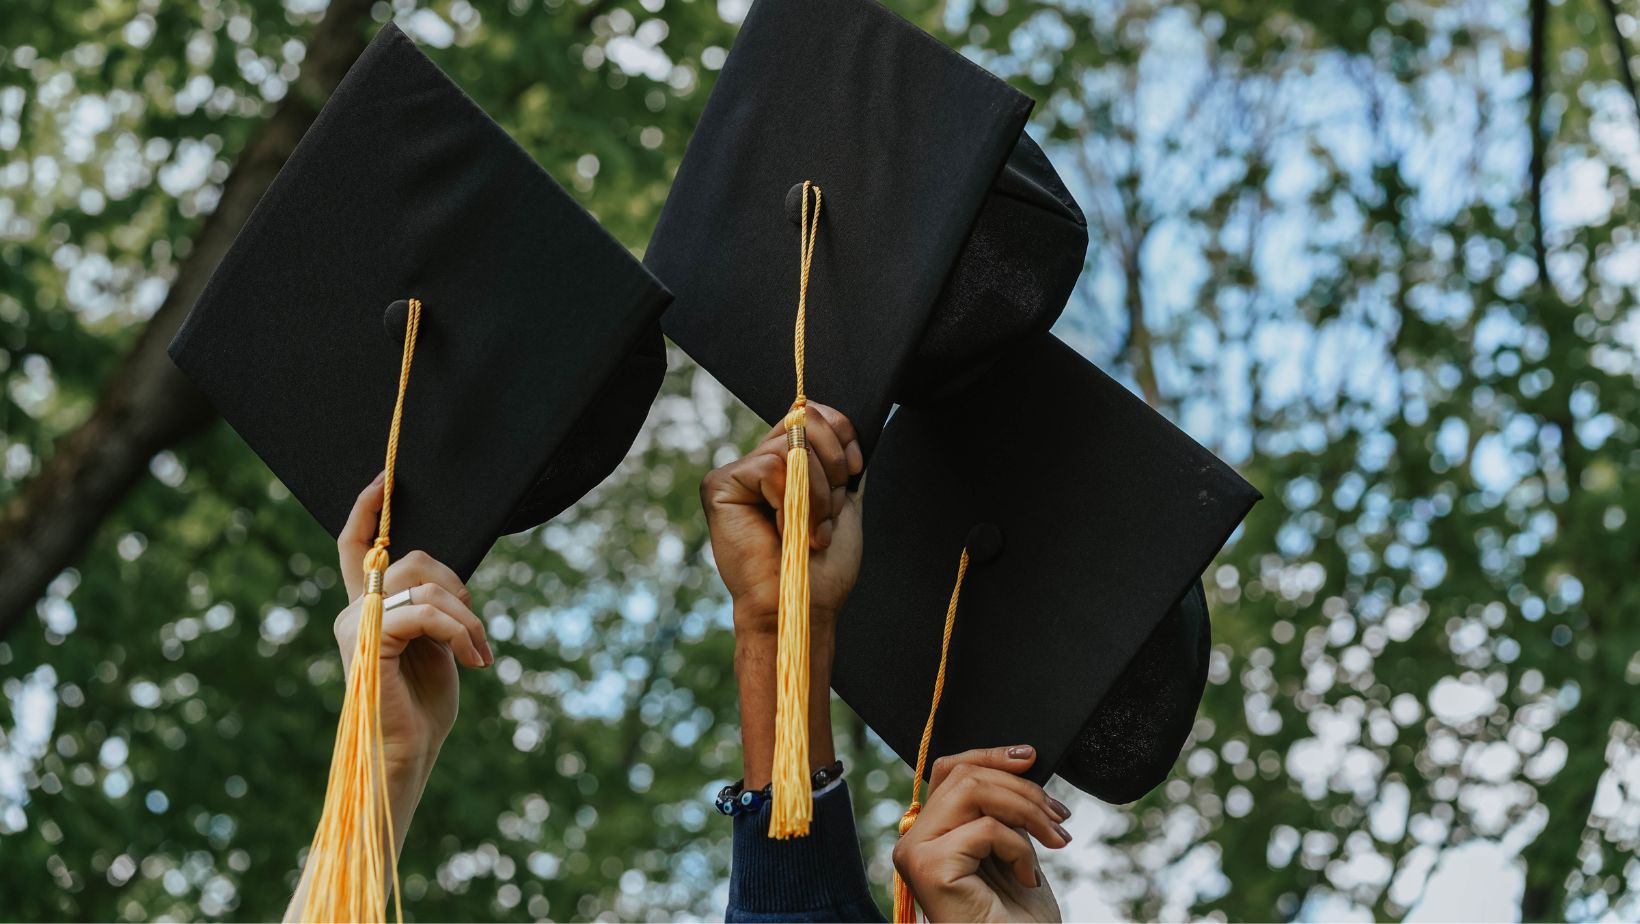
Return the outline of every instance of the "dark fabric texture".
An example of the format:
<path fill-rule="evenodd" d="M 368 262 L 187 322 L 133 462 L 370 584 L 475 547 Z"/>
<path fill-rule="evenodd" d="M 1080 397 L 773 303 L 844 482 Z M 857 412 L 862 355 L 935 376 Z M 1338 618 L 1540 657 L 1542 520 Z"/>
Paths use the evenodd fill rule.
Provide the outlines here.
<path fill-rule="evenodd" d="M 767 835 L 772 805 L 765 803 L 760 811 L 733 817 L 733 849 L 727 922 L 885 921 L 872 898 L 857 837 L 848 785 L 840 781 L 836 787 L 815 797 L 813 823 L 808 837 L 776 841 Z"/>
<path fill-rule="evenodd" d="M 1069 300 L 1084 265 L 1089 235 L 1082 215 L 1036 143 L 1023 134 L 988 197 L 940 295 L 895 397 L 897 403 L 910 404 L 935 400 L 958 391 L 983 375 L 1008 348 L 1047 333 Z"/>
<path fill-rule="evenodd" d="M 567 506 L 606 476 L 630 446 L 660 385 L 665 359 L 657 319 L 670 298 L 663 287 L 394 25 L 388 23 L 354 64 L 257 207 L 171 345 L 171 356 L 291 491 L 333 535 L 342 527 L 356 494 L 382 469 L 402 350 L 383 315 L 393 302 L 417 296 L 425 305 L 406 401 L 394 499 L 391 554 L 423 549 L 466 578 L 500 534 L 536 524 Z"/>
<path fill-rule="evenodd" d="M 1000 349 L 1052 325 L 1081 270 L 1088 240 L 1083 217 L 1035 144 L 1021 134 L 1032 104 L 1028 98 L 873 0 L 757 0 L 750 9 L 690 143 L 644 259 L 677 298 L 662 322 L 667 334 L 740 399 L 771 423 L 784 415 L 795 395 L 793 335 L 799 284 L 799 228 L 786 207 L 792 188 L 810 179 L 824 190 L 807 311 L 807 392 L 813 400 L 835 406 L 851 419 L 869 458 L 893 403 L 941 394 L 984 368 Z"/>
<path fill-rule="evenodd" d="M 608 381 L 582 413 L 560 444 L 525 497 L 517 504 L 502 533 L 519 532 L 550 520 L 599 485 L 625 457 L 643 423 L 664 379 L 666 368 L 665 344 L 658 321 L 653 321 L 608 377 Z"/>
<path fill-rule="evenodd" d="M 1109 803 L 1122 804 L 1139 799 L 1166 779 L 1192 729 L 1206 681 L 1211 647 L 1211 629 L 1204 592 L 1199 579 L 1165 616 L 1110 689 L 1065 752 L 1054 772 L 1079 788 Z"/>
<path fill-rule="evenodd" d="M 935 757 L 973 748 L 1026 742 L 1040 752 L 1030 777 L 1040 782 L 1052 774 L 1107 695 L 1260 495 L 1219 459 L 1057 339 L 1048 335 L 1020 348 L 967 390 L 942 403 L 900 409 L 889 423 L 870 471 L 861 574 L 838 622 L 833 687 L 909 763 L 913 763 L 933 687 L 944 617 L 966 538 L 986 532 L 995 554 L 975 558 L 965 579 L 931 751 Z M 1101 734 L 1159 738 L 1157 726 L 1179 720 L 1169 709 L 1132 709 L 1113 713 Z M 1194 676 L 1196 657 L 1155 668 Z"/>

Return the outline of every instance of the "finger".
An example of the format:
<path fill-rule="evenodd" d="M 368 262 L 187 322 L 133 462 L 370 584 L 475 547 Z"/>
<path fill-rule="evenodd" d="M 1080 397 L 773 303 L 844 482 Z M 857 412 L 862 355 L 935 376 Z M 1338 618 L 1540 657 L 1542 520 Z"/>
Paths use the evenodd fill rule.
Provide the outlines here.
<path fill-rule="evenodd" d="M 810 405 L 811 412 L 806 417 L 805 435 L 811 451 L 811 460 L 818 462 L 818 466 L 824 471 L 827 485 L 831 487 L 840 487 L 846 485 L 850 476 L 844 445 L 835 431 L 829 419 L 818 405 Z"/>
<path fill-rule="evenodd" d="M 762 454 L 768 454 L 777 456 L 783 461 L 786 455 L 787 445 L 787 438 L 784 430 L 778 428 L 772 433 L 767 435 L 754 449 L 748 456 Z"/>
<path fill-rule="evenodd" d="M 423 583 L 434 583 L 446 589 L 465 605 L 471 606 L 471 593 L 451 569 L 421 550 L 415 550 L 407 554 L 401 559 L 390 564 L 384 579 L 384 593 L 391 594 Z"/>
<path fill-rule="evenodd" d="M 975 868 L 988 857 L 993 856 L 1012 871 L 1016 879 L 1026 888 L 1036 888 L 1039 883 L 1035 852 L 1027 836 L 1019 830 L 1008 826 L 994 818 L 985 817 L 961 826 L 936 839 L 931 846 L 943 853 L 948 853 L 963 858 Z"/>
<path fill-rule="evenodd" d="M 808 475 L 809 479 L 809 498 L 810 544 L 811 548 L 821 550 L 829 546 L 831 539 L 831 521 L 833 517 L 831 486 L 828 482 L 828 477 L 821 466 L 814 464 L 815 456 L 811 446 L 809 457 Z"/>
<path fill-rule="evenodd" d="M 853 424 L 845 415 L 830 406 L 811 402 L 809 406 L 825 419 L 833 433 L 844 449 L 846 470 L 849 476 L 860 474 L 864 467 L 863 453 Z"/>
<path fill-rule="evenodd" d="M 337 539 L 339 565 L 350 600 L 357 597 L 363 588 L 363 559 L 374 541 L 377 527 L 377 519 L 382 501 L 385 472 L 381 472 L 360 492 Z"/>
<path fill-rule="evenodd" d="M 488 643 L 484 624 L 468 605 L 442 586 L 434 583 L 423 583 L 410 589 L 410 604 L 425 604 L 432 605 L 454 618 L 466 628 L 475 648 L 481 655 L 486 666 L 494 662 L 493 652 Z"/>
<path fill-rule="evenodd" d="M 350 669 L 351 659 L 356 642 L 360 605 L 359 601 L 354 601 L 340 612 L 333 624 L 333 634 L 342 655 L 344 670 Z"/>
<path fill-rule="evenodd" d="M 746 465 L 745 472 L 758 474 L 762 480 L 758 487 L 766 502 L 777 512 L 777 526 L 784 532 L 783 508 L 785 492 L 787 451 L 784 433 L 769 437 L 741 462 Z M 832 535 L 828 522 L 834 518 L 841 508 L 833 506 L 833 493 L 823 466 L 817 463 L 817 457 L 812 444 L 810 448 L 809 481 L 810 546 L 817 550 L 829 547 Z"/>
<path fill-rule="evenodd" d="M 1024 828 L 1045 845 L 1054 848 L 1066 846 L 1072 838 L 1064 829 L 1041 787 L 1002 771 L 986 768 L 965 768 L 952 774 L 945 789 L 928 801 L 912 831 L 928 824 L 924 837 L 935 837 L 982 816 L 993 817 L 1012 827 Z"/>
<path fill-rule="evenodd" d="M 701 491 L 702 504 L 709 521 L 730 508 L 778 504 L 779 492 L 784 476 L 784 456 L 778 457 L 759 448 L 746 456 L 735 460 L 708 473 L 702 480 Z M 780 481 L 776 486 L 764 483 L 775 475 L 777 468 Z"/>
<path fill-rule="evenodd" d="M 384 613 L 382 627 L 383 653 L 395 655 L 417 638 L 426 637 L 444 644 L 455 656 L 460 663 L 476 668 L 485 667 L 486 662 L 474 643 L 467 627 L 452 615 L 431 604 L 413 604 L 394 608 Z"/>
<path fill-rule="evenodd" d="M 784 458 L 760 452 L 743 458 L 719 470 L 717 498 L 711 503 L 731 505 L 760 504 L 778 510 L 782 503 L 785 478 Z"/>
<path fill-rule="evenodd" d="M 1013 745 L 971 750 L 938 758 L 935 762 L 930 775 L 929 792 L 931 796 L 949 774 L 959 766 L 988 767 L 1012 773 L 1023 773 L 1033 765 L 1036 757 L 1035 748 L 1029 745 Z"/>

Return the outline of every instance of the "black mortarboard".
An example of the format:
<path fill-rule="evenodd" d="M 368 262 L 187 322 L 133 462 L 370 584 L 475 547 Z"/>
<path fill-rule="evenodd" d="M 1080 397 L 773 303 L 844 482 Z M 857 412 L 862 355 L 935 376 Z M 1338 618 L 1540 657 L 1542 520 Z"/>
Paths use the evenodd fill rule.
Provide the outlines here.
<path fill-rule="evenodd" d="M 500 535 L 528 528 L 557 514 L 605 478 L 629 449 L 665 374 L 665 354 L 657 319 L 670 297 L 657 281 L 395 26 L 388 24 L 362 53 L 257 206 L 171 346 L 171 356 L 291 491 L 333 535 L 340 530 L 359 491 L 381 470 L 400 367 L 406 300 L 416 298 L 424 305 L 405 402 L 394 493 L 392 555 L 423 549 L 466 578 Z"/>
<path fill-rule="evenodd" d="M 969 551 L 929 757 L 980 747 L 1025 743 L 1039 750 L 1031 778 L 1044 782 L 1052 772 L 1109 801 L 1132 801 L 1165 777 L 1192 725 L 1206 675 L 1209 630 L 1199 577 L 1260 495 L 1214 455 L 1057 339 L 1049 336 L 1018 348 L 965 391 L 945 401 L 901 409 L 891 418 L 868 474 L 862 571 L 838 623 L 834 688 L 909 764 L 915 762 L 935 683 L 943 627 L 962 552 Z"/>
<path fill-rule="evenodd" d="M 663 323 L 666 332 L 711 374 L 771 423 L 785 415 L 794 398 L 793 327 L 799 289 L 799 193 L 807 180 L 824 192 L 807 298 L 807 395 L 842 411 L 853 423 L 868 458 L 892 405 L 941 395 L 978 376 L 1005 346 L 1047 331 L 1063 308 L 1082 268 L 1088 239 L 1083 216 L 1039 148 L 1022 132 L 1032 100 L 872 0 L 758 0 L 750 9 L 693 136 L 646 254 L 646 263 L 677 297 Z"/>

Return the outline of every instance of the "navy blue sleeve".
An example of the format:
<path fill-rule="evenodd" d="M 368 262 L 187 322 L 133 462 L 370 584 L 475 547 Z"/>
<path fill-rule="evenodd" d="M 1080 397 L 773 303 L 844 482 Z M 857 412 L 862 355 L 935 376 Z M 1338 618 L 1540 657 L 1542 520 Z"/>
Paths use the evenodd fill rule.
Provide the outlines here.
<path fill-rule="evenodd" d="M 886 920 L 872 899 L 857 838 L 851 800 L 845 783 L 840 781 L 833 788 L 816 796 L 810 836 L 776 841 L 768 836 L 771 805 L 765 804 L 758 813 L 737 815 L 733 820 L 733 852 L 726 922 L 805 922 L 809 921 L 882 922 Z"/>

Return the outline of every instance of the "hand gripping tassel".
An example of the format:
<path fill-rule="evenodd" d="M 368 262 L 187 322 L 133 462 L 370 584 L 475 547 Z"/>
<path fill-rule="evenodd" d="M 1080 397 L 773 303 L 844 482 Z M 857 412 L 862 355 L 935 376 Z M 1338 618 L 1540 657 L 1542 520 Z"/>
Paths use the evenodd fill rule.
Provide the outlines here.
<path fill-rule="evenodd" d="M 389 562 L 391 504 L 403 406 L 421 313 L 420 299 L 410 299 L 398 391 L 390 426 L 377 537 L 364 559 L 365 591 L 322 813 L 308 856 L 308 885 L 299 914 L 305 922 L 381 922 L 385 920 L 384 864 L 391 880 L 396 920 L 403 921 L 392 824 L 383 756 L 380 659 L 384 581 Z"/>
<path fill-rule="evenodd" d="M 777 701 L 775 746 L 772 773 L 773 796 L 769 836 L 779 839 L 808 835 L 813 812 L 812 793 L 809 780 L 808 702 L 810 674 L 809 493 L 808 446 L 805 433 L 806 401 L 804 376 L 806 299 L 821 204 L 821 189 L 806 181 L 802 190 L 800 237 L 800 288 L 795 333 L 796 397 L 785 419 L 787 447 L 777 641 Z"/>

